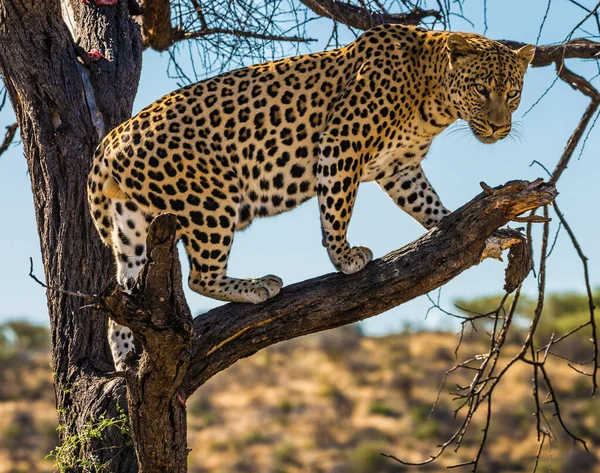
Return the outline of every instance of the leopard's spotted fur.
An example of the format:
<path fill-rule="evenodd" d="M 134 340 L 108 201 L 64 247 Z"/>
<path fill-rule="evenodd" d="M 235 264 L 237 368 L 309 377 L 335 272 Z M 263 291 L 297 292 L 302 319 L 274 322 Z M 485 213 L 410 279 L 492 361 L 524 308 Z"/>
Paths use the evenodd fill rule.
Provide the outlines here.
<path fill-rule="evenodd" d="M 290 210 L 311 197 L 318 195 L 324 244 L 335 267 L 348 274 L 360 271 L 373 257 L 368 247 L 350 247 L 346 235 L 359 182 L 376 180 L 395 202 L 427 228 L 433 227 L 448 213 L 425 176 L 420 164 L 434 137 L 455 120 L 466 119 L 476 137 L 487 144 L 503 138 L 511 131 L 511 115 L 519 104 L 523 76 L 535 50 L 530 45 L 515 51 L 479 35 L 432 31 L 400 25 L 382 25 L 367 32 L 348 46 L 326 52 L 299 56 L 240 69 L 188 86 L 166 95 L 108 134 L 97 150 L 89 180 L 89 201 L 92 214 L 103 240 L 114 249 L 118 268 L 118 282 L 124 285 L 135 278 L 145 260 L 145 239 L 149 222 L 157 213 L 174 212 L 179 222 L 178 234 L 185 246 L 191 263 L 190 288 L 209 297 L 230 301 L 259 303 L 279 293 L 282 282 L 276 275 L 250 280 L 225 275 L 234 232 L 244 229 L 255 219 Z M 131 346 L 129 329 L 117 326 L 110 330 L 117 361 Z"/>

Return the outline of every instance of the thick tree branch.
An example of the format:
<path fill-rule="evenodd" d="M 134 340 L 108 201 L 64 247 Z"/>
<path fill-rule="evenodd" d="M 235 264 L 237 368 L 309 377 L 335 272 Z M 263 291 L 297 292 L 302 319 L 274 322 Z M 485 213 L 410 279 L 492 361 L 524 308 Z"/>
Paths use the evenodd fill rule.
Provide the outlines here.
<path fill-rule="evenodd" d="M 158 51 L 166 51 L 175 41 L 173 37 L 173 30 L 171 22 L 171 11 L 170 0 L 144 0 L 142 3 L 143 12 L 142 31 L 142 37 L 145 45 L 150 47 Z"/>
<path fill-rule="evenodd" d="M 600 55 L 600 43 L 584 39 L 574 39 L 564 43 L 556 45 L 544 45 L 536 47 L 535 55 L 531 65 L 534 67 L 541 67 L 550 65 L 556 62 L 562 63 L 564 59 L 599 59 Z M 512 49 L 519 49 L 527 43 L 525 43 L 509 40 L 500 40 L 499 42 Z"/>
<path fill-rule="evenodd" d="M 441 13 L 437 10 L 424 10 L 417 7 L 408 13 L 392 14 L 381 12 L 375 12 L 360 7 L 334 0 L 299 0 L 305 5 L 312 10 L 318 15 L 343 23 L 350 27 L 365 30 L 384 23 L 397 23 L 409 25 L 417 25 L 424 19 L 428 17 L 432 17 L 438 20 L 442 19 Z"/>
<path fill-rule="evenodd" d="M 488 237 L 521 213 L 551 203 L 557 194 L 555 188 L 538 180 L 534 182 L 516 181 L 483 193 L 445 219 L 439 226 L 414 242 L 371 263 L 362 271 L 354 275 L 330 274 L 285 287 L 279 296 L 259 305 L 239 304 L 227 304 L 195 318 L 194 324 L 197 337 L 194 342 L 190 368 L 183 383 L 184 391 L 187 396 L 221 370 L 267 346 L 285 340 L 358 321 L 378 314 L 441 286 L 468 268 L 479 263 Z"/>

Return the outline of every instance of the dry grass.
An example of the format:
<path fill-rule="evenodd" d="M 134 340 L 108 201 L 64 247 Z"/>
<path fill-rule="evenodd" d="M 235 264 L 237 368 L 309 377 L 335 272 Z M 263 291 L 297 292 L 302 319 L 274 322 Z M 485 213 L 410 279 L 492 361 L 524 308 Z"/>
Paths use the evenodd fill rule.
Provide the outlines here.
<path fill-rule="evenodd" d="M 354 330 L 346 328 L 274 346 L 236 364 L 203 386 L 188 402 L 189 425 L 190 473 L 385 473 L 406 471 L 406 467 L 381 457 L 383 451 L 410 460 L 424 460 L 457 426 L 452 412 L 456 406 L 447 392 L 455 383 L 465 382 L 466 378 L 456 377 L 448 381 L 435 412 L 429 413 L 444 372 L 454 363 L 455 335 L 444 333 L 420 333 L 393 335 L 377 339 L 362 337 Z M 52 462 L 41 460 L 52 448 L 56 439 L 54 405 L 49 395 L 51 374 L 46 360 L 32 360 L 32 369 L 20 369 L 21 388 L 0 400 L 0 473 L 35 472 L 53 472 Z M 531 472 L 537 447 L 531 390 L 531 371 L 526 365 L 516 365 L 496 391 L 489 447 L 481 465 L 481 472 Z M 600 444 L 600 404 L 588 396 L 588 390 L 579 376 L 561 362 L 553 360 L 550 368 L 570 426 L 589 441 L 592 455 L 583 454 L 556 428 L 557 439 L 543 455 L 538 471 L 563 472 L 600 473 L 600 466 L 594 454 Z M 477 447 L 482 419 L 478 418 L 460 450 L 443 458 L 425 471 L 443 471 L 447 465 L 472 459 Z M 461 358 L 485 351 L 483 341 L 465 340 L 460 353 Z M 508 347 L 506 357 L 516 348 Z"/>

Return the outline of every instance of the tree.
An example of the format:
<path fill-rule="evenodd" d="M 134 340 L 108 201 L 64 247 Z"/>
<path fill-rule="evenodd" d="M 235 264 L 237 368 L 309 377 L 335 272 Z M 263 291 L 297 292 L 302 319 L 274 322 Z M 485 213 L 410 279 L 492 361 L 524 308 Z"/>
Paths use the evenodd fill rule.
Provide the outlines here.
<path fill-rule="evenodd" d="M 340 22 L 360 31 L 385 21 L 429 26 L 446 25 L 461 4 L 424 9 L 407 2 L 393 3 L 394 15 L 378 1 L 349 3 L 321 0 L 251 2 L 247 1 L 145 0 L 142 11 L 134 1 L 95 0 L 81 3 L 75 0 L 24 2 L 17 0 L 0 0 L 0 70 L 20 128 L 31 178 L 46 279 L 56 397 L 63 445 L 74 447 L 76 454 L 61 458 L 67 471 L 89 471 L 106 464 L 115 472 L 186 472 L 186 434 L 185 399 L 199 386 L 232 363 L 278 341 L 350 323 L 381 312 L 434 289 L 481 260 L 487 237 L 522 213 L 543 206 L 545 218 L 556 194 L 554 187 L 596 111 L 600 97 L 588 81 L 565 68 L 564 58 L 595 58 L 600 51 L 600 43 L 569 38 L 561 46 L 538 46 L 533 66 L 556 65 L 558 76 L 592 100 L 548 183 L 516 181 L 495 189 L 484 186 L 483 193 L 448 217 L 439 227 L 410 245 L 373 262 L 362 272 L 349 277 L 334 273 L 285 288 L 280 297 L 258 306 L 226 305 L 192 320 L 181 289 L 181 274 L 175 250 L 173 217 L 165 216 L 155 219 L 148 240 L 149 261 L 140 277 L 140 293 L 131 297 L 112 286 L 111 255 L 96 236 L 86 206 L 86 180 L 93 149 L 104 134 L 130 116 L 140 73 L 143 48 L 175 49 L 183 41 L 197 41 L 207 54 L 206 71 L 215 56 L 221 58 L 216 67 L 231 67 L 244 58 L 263 59 L 266 42 L 308 42 L 303 27 L 309 19 L 319 15 L 334 20 L 332 42 Z M 131 328 L 144 347 L 141 359 L 131 361 L 125 373 L 113 372 L 106 337 L 107 314 Z M 463 394 L 469 407 L 465 430 L 473 410 L 492 398 L 483 390 L 491 379 L 492 354 L 500 349 L 511 318 L 491 338 L 490 364 L 480 367 L 475 384 Z M 506 290 L 518 289 L 529 268 L 529 254 L 521 236 L 512 232 L 507 246 L 512 246 Z M 128 429 L 107 429 L 101 437 L 85 435 L 91 419 L 120 418 L 126 398 L 135 450 L 130 448 Z M 541 275 L 547 250 L 547 219 L 533 215 L 525 220 L 530 228 L 533 221 L 545 222 Z M 540 300 L 532 328 L 533 334 L 543 306 L 544 278 L 540 278 Z M 534 346 L 528 341 L 520 357 L 542 371 L 544 365 L 525 357 Z M 596 387 L 597 342 L 594 347 L 593 383 Z M 590 321 L 596 341 L 590 285 Z M 11 143 L 15 126 L 9 129 L 4 144 Z M 290 31 L 280 19 L 295 19 Z M 598 5 L 583 18 L 596 17 Z M 554 203 L 556 213 L 564 223 L 564 218 Z"/>

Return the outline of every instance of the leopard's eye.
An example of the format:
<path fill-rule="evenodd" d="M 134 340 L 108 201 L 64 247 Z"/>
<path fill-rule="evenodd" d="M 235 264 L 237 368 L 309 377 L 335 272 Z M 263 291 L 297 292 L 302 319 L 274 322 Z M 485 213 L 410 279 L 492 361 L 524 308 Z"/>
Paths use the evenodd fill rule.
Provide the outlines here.
<path fill-rule="evenodd" d="M 482 95 L 486 97 L 489 95 L 489 92 L 487 87 L 482 84 L 475 84 L 474 86 L 477 92 Z"/>
<path fill-rule="evenodd" d="M 513 99 L 519 96 L 520 94 L 520 90 L 515 89 L 513 90 L 512 90 L 507 93 L 507 97 L 510 99 Z"/>

